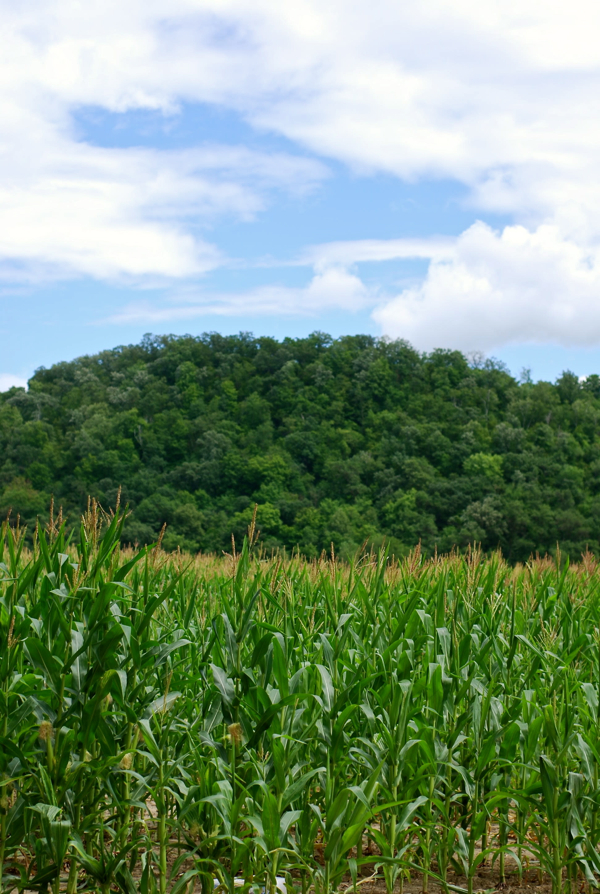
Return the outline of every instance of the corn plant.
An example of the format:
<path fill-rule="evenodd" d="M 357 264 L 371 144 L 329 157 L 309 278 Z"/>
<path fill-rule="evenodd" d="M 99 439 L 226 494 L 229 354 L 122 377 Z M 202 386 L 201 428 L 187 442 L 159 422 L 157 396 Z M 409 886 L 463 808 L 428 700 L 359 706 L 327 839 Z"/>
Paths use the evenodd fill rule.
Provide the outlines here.
<path fill-rule="evenodd" d="M 449 871 L 462 875 L 461 888 L 472 894 L 484 862 L 503 881 L 533 868 L 551 881 L 554 894 L 600 880 L 600 592 L 589 556 L 579 567 L 542 559 L 513 570 L 498 556 L 486 560 L 474 551 L 422 561 L 417 553 L 398 563 L 385 554 L 360 556 L 347 566 L 326 555 L 317 561 L 263 556 L 252 526 L 241 550 L 223 558 L 168 556 L 156 545 L 137 551 L 121 547 L 124 513 L 104 514 L 93 501 L 71 541 L 57 524 L 36 532 L 33 550 L 26 550 L 22 530 L 4 524 L 0 538 L 0 890 L 142 894 L 191 894 L 192 888 L 273 892 L 282 885 L 331 894 L 343 883 L 359 888 L 364 876 L 381 878 L 390 894 L 411 874 L 426 893 L 432 881 L 450 891 Z"/>

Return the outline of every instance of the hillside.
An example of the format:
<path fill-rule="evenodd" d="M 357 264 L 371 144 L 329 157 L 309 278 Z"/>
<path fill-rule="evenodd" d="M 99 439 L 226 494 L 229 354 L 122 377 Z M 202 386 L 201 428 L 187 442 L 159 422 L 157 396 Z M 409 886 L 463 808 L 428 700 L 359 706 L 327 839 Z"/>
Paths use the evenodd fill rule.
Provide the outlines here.
<path fill-rule="evenodd" d="M 46 518 L 51 493 L 73 522 L 92 493 L 104 506 L 114 503 L 119 485 L 132 510 L 124 538 L 141 544 L 153 541 L 166 521 L 165 548 L 217 550 L 230 548 L 231 532 L 240 539 L 258 502 L 258 523 L 266 547 L 297 547 L 309 557 L 334 544 L 338 554 L 349 555 L 367 539 L 377 547 L 385 538 L 398 556 L 420 541 L 428 554 L 479 541 L 486 550 L 500 546 L 509 560 L 526 560 L 531 553 L 553 551 L 558 540 L 564 552 L 576 557 L 587 548 L 600 552 L 600 377 L 591 375 L 584 384 L 568 371 L 555 383 L 518 383 L 501 364 L 489 361 L 474 365 L 458 352 L 438 351 L 423 356 L 406 344 L 361 336 L 336 339 L 317 333 L 307 338 L 278 340 L 248 336 L 146 337 L 142 342 L 36 371 L 26 392 L 16 388 L 0 395 L 0 513 L 19 513 L 32 529 L 36 516 Z"/>

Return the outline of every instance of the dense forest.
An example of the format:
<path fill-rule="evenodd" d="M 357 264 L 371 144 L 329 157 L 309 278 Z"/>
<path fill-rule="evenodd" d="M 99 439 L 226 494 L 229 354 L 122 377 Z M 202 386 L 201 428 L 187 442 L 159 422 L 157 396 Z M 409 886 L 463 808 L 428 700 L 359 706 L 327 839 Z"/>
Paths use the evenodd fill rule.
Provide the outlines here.
<path fill-rule="evenodd" d="M 107 507 L 115 502 L 119 487 L 132 512 L 124 532 L 128 543 L 153 543 L 165 522 L 164 547 L 198 551 L 231 549 L 231 535 L 241 539 L 258 503 L 258 524 L 264 546 L 296 548 L 309 557 L 334 547 L 338 555 L 349 556 L 366 541 L 377 547 L 385 541 L 400 556 L 420 542 L 428 554 L 478 542 L 488 551 L 499 547 L 510 561 L 525 560 L 533 553 L 561 551 L 575 558 L 588 548 L 600 552 L 600 377 L 591 375 L 584 383 L 567 371 L 555 383 L 516 381 L 500 362 L 469 360 L 459 352 L 440 350 L 422 355 L 405 342 L 358 336 L 333 339 L 319 332 L 302 339 L 277 340 L 243 335 L 228 337 L 212 333 L 196 337 L 146 336 L 139 345 L 121 347 L 35 371 L 26 390 L 14 388 L 0 395 L 0 514 L 22 517 L 31 535 L 37 518 L 46 521 L 51 497 L 74 524 L 91 494 Z"/>

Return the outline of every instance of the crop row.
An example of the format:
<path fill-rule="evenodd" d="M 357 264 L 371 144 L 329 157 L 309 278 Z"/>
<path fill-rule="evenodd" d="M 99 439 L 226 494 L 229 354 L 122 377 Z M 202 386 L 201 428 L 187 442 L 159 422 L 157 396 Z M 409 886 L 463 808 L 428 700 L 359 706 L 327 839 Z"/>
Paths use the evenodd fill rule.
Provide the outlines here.
<path fill-rule="evenodd" d="M 96 512 L 83 517 L 77 549 L 66 542 L 63 529 L 38 534 L 33 553 L 24 553 L 22 536 L 5 524 L 0 541 L 0 852 L 2 891 L 35 890 L 178 894 L 200 888 L 208 894 L 217 880 L 231 894 L 240 878 L 247 889 L 274 889 L 282 876 L 289 888 L 330 894 L 345 880 L 356 887 L 365 874 L 378 874 L 390 893 L 417 871 L 425 892 L 433 882 L 449 892 L 459 874 L 471 894 L 480 864 L 493 862 L 500 880 L 532 863 L 551 879 L 554 893 L 600 879 L 600 599 L 594 562 L 573 570 L 544 560 L 516 570 L 496 558 L 468 557 L 390 566 L 384 554 L 341 567 L 337 562 L 265 561 L 252 549 L 252 531 L 240 554 L 203 566 L 147 549 L 133 555 L 119 550 L 123 515 L 113 515 L 102 532 Z"/>

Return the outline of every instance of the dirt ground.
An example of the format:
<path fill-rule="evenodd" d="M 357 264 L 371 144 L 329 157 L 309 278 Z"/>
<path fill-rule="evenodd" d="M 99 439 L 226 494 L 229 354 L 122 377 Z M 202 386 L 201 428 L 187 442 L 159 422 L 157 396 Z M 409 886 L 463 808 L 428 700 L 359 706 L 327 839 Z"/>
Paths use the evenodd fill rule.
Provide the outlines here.
<path fill-rule="evenodd" d="M 479 894 L 542 894 L 551 894 L 552 885 L 549 877 L 541 876 L 536 862 L 531 861 L 520 876 L 514 863 L 507 858 L 505 877 L 505 882 L 501 884 L 498 863 L 487 862 L 479 866 L 474 878 L 473 891 Z M 380 870 L 378 878 L 371 878 L 371 867 L 367 865 L 362 867 L 357 887 L 358 894 L 386 894 L 386 887 Z M 422 894 L 423 890 L 422 874 L 411 870 L 410 877 L 404 879 L 402 886 L 397 882 L 394 894 Z M 450 891 L 459 894 L 467 891 L 467 880 L 465 876 L 449 871 L 447 878 Z M 168 851 L 168 871 L 170 875 L 174 864 L 181 852 L 176 841 L 172 839 Z M 444 894 L 444 888 L 430 875 L 428 886 L 428 894 Z M 351 878 L 347 876 L 340 886 L 339 891 L 352 894 L 353 886 Z M 588 894 L 589 888 L 582 878 L 576 889 L 570 894 Z M 193 860 L 185 860 L 179 869 L 178 877 L 193 866 Z M 370 853 L 375 863 L 378 855 L 369 848 L 369 844 L 365 839 L 363 853 Z M 66 889 L 67 876 L 61 874 L 61 891 Z M 201 886 L 197 885 L 193 891 L 188 890 L 187 894 L 201 894 Z M 299 893 L 301 884 L 300 879 L 293 878 L 294 886 Z M 83 871 L 80 875 L 78 888 L 81 889 L 86 875 Z M 138 878 L 139 874 L 135 871 L 134 878 Z M 31 894 L 27 890 L 23 894 Z M 65 868 L 68 872 L 68 863 Z M 436 869 L 434 864 L 432 871 Z"/>
<path fill-rule="evenodd" d="M 480 866 L 475 875 L 473 887 L 474 892 L 491 894 L 551 894 L 552 886 L 551 879 L 542 875 L 541 879 L 537 863 L 533 860 L 523 871 L 521 878 L 515 864 L 506 859 L 505 882 L 501 884 L 498 863 L 492 865 L 491 861 Z M 379 877 L 371 880 L 371 872 L 369 866 L 364 866 L 357 886 L 358 894 L 386 894 L 386 887 L 380 870 Z M 399 882 L 396 883 L 395 894 L 423 894 L 423 875 L 417 871 L 411 871 L 410 878 L 405 879 L 401 889 Z M 467 877 L 449 871 L 447 875 L 450 891 L 467 892 Z M 444 888 L 430 876 L 428 886 L 428 894 L 443 894 Z M 353 887 L 351 878 L 347 876 L 342 883 L 339 890 L 351 894 Z M 577 890 L 571 894 L 587 894 L 589 888 L 582 878 Z M 168 855 L 169 870 L 178 855 L 174 848 Z M 300 891 L 300 879 L 294 879 L 294 886 Z M 192 894 L 200 894 L 201 890 L 199 885 Z M 181 873 L 191 866 L 181 866 Z M 365 839 L 365 853 L 368 846 Z M 378 855 L 372 854 L 375 861 Z"/>
<path fill-rule="evenodd" d="M 497 870 L 484 866 L 474 877 L 474 892 L 494 894 L 550 894 L 552 888 L 550 879 L 539 880 L 537 869 L 528 869 L 520 879 L 517 872 L 511 873 L 507 871 L 505 884 L 501 884 Z M 386 894 L 386 887 L 382 878 L 372 879 L 367 876 L 359 879 L 358 888 L 359 894 Z M 422 876 L 414 871 L 409 879 L 405 879 L 402 888 L 403 894 L 422 894 Z M 466 891 L 467 878 L 448 872 L 448 880 L 451 891 Z M 428 888 L 428 894 L 443 894 L 443 887 L 430 878 Z M 340 891 L 351 893 L 353 889 L 351 878 L 347 877 L 340 886 Z M 587 892 L 587 885 L 582 881 L 577 892 Z M 198 885 L 193 894 L 200 894 L 201 889 Z M 396 884 L 396 894 L 400 894 L 400 885 Z M 66 875 L 60 888 L 66 887 Z M 300 884 L 299 879 L 297 883 L 298 889 Z"/>
<path fill-rule="evenodd" d="M 502 886 L 497 869 L 485 867 L 476 873 L 474 880 L 474 892 L 501 892 L 501 894 L 550 894 L 552 888 L 550 878 L 539 881 L 537 869 L 531 869 L 520 879 L 518 873 L 506 873 L 506 881 Z M 422 878 L 420 873 L 411 873 L 411 879 L 404 881 L 403 889 L 404 894 L 422 894 Z M 382 879 L 378 879 L 371 882 L 363 882 L 360 887 L 361 894 L 385 894 L 386 890 L 385 885 Z M 466 891 L 467 879 L 463 876 L 459 876 L 453 873 L 448 873 L 448 881 L 451 889 L 458 889 Z M 442 894 L 443 887 L 430 878 L 428 888 L 429 894 Z M 340 888 L 352 890 L 351 880 L 347 880 Z M 400 893 L 400 888 L 397 884 L 395 892 Z M 581 890 L 585 890 L 586 886 L 582 885 Z"/>

